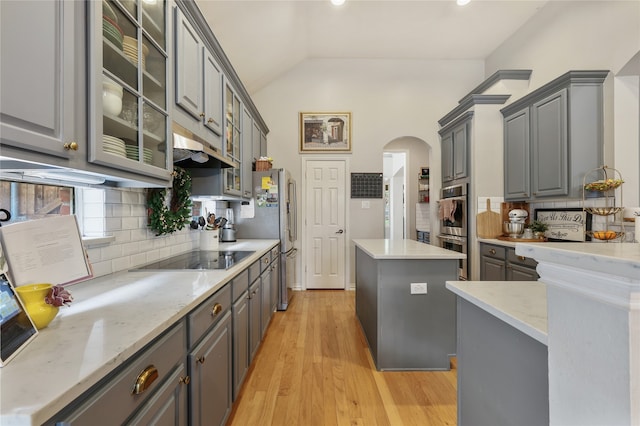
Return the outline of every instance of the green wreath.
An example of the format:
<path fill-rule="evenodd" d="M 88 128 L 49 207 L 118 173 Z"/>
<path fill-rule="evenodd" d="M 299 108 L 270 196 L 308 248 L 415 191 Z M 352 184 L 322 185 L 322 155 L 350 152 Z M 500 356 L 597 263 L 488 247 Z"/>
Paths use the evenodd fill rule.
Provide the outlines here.
<path fill-rule="evenodd" d="M 166 201 L 168 188 L 149 190 L 148 202 L 149 220 L 149 227 L 156 232 L 156 236 L 173 233 L 177 230 L 181 230 L 190 220 L 192 203 L 190 199 L 191 185 L 192 185 L 191 176 L 183 169 L 175 166 L 172 175 L 173 181 L 171 198 L 168 209 Z"/>

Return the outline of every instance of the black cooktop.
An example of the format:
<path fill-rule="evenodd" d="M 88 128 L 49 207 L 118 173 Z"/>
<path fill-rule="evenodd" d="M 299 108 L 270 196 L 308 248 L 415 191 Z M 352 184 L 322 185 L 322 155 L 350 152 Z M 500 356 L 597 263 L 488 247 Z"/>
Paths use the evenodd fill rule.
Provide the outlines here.
<path fill-rule="evenodd" d="M 135 269 L 138 270 L 198 270 L 227 269 L 248 256 L 254 253 L 254 251 L 234 251 L 228 250 L 226 251 L 194 251 L 182 254 Z"/>

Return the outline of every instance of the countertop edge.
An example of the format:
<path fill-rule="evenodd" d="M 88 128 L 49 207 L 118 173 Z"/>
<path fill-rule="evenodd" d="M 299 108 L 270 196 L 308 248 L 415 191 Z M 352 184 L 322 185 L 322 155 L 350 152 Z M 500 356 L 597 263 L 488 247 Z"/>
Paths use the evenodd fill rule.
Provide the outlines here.
<path fill-rule="evenodd" d="M 382 260 L 454 260 L 465 259 L 467 255 L 450 250 L 447 250 L 439 247 L 411 240 L 370 239 L 353 239 L 354 245 L 360 249 L 373 259 Z"/>
<path fill-rule="evenodd" d="M 240 240 L 236 243 L 225 244 L 224 249 L 243 249 L 256 245 L 255 253 L 239 262 L 237 268 L 221 271 L 172 271 L 162 272 L 124 271 L 96 278 L 69 287 L 75 299 L 71 307 L 62 309 L 50 328 L 46 329 L 32 342 L 24 348 L 18 356 L 0 370 L 3 388 L 20 389 L 14 383 L 27 371 L 33 371 L 28 358 L 49 359 L 48 364 L 65 357 L 54 347 L 52 351 L 47 344 L 57 342 L 59 346 L 66 347 L 61 341 L 69 342 L 68 335 L 74 331 L 73 322 L 65 324 L 65 321 L 73 321 L 72 316 L 86 314 L 93 304 L 104 307 L 110 314 L 110 304 L 99 301 L 102 291 L 113 291 L 116 295 L 128 290 L 139 291 L 134 287 L 153 281 L 154 286 L 158 280 L 152 278 L 162 274 L 165 278 L 189 278 L 197 288 L 193 292 L 197 294 L 187 302 L 172 306 L 163 317 L 151 319 L 147 328 L 126 341 L 132 342 L 109 352 L 114 356 L 101 357 L 99 362 L 93 363 L 84 371 L 82 366 L 70 366 L 77 371 L 67 374 L 72 378 L 64 379 L 64 384 L 59 384 L 59 390 L 37 391 L 34 398 L 39 404 L 19 405 L 14 402 L 19 398 L 0 397 L 2 408 L 0 419 L 1 425 L 29 425 L 42 424 L 94 386 L 98 382 L 124 364 L 128 359 L 154 340 L 257 260 L 276 246 L 280 240 Z M 82 352 L 89 341 L 71 338 L 71 343 Z M 70 329 L 55 326 L 55 321 L 68 325 Z M 176 285 L 172 280 L 164 280 L 169 282 L 160 285 Z M 84 339 L 89 337 L 86 331 L 82 335 Z M 158 297 L 162 297 L 162 291 L 157 291 Z M 5 390 L 1 395 L 10 395 Z M 121 321 L 125 328 L 127 321 Z M 88 328 L 85 323 L 80 328 Z M 71 317 L 65 320 L 66 315 Z"/>
<path fill-rule="evenodd" d="M 490 301 L 490 297 L 483 297 L 469 293 L 464 287 L 469 285 L 474 286 L 478 286 L 484 283 L 489 283 L 501 285 L 504 284 L 507 290 L 515 285 L 522 283 L 500 282 L 486 282 L 458 281 L 446 281 L 446 288 L 462 298 L 475 305 L 527 335 L 545 345 L 548 345 L 548 336 L 545 330 L 541 330 L 521 316 L 517 316 L 507 312 L 504 309 Z M 545 286 L 545 284 L 538 281 L 531 281 L 525 283 Z M 545 303 L 544 317 L 546 318 L 547 314 L 546 309 L 546 296 Z"/>

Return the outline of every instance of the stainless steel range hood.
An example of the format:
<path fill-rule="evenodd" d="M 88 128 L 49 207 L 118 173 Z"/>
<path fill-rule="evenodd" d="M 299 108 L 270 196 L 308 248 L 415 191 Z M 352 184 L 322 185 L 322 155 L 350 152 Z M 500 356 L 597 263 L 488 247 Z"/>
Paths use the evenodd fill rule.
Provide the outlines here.
<path fill-rule="evenodd" d="M 172 126 L 173 132 L 173 161 L 175 165 L 185 168 L 239 168 L 239 164 L 222 155 L 218 150 L 212 147 L 206 142 L 188 130 L 174 122 Z"/>

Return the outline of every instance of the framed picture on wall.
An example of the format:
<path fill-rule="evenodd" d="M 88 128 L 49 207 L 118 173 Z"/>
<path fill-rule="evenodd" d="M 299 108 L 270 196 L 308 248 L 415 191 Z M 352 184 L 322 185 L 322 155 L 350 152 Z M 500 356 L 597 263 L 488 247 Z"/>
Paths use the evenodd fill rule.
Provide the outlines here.
<path fill-rule="evenodd" d="M 300 123 L 300 152 L 351 152 L 351 112 L 301 112 L 299 117 Z"/>

